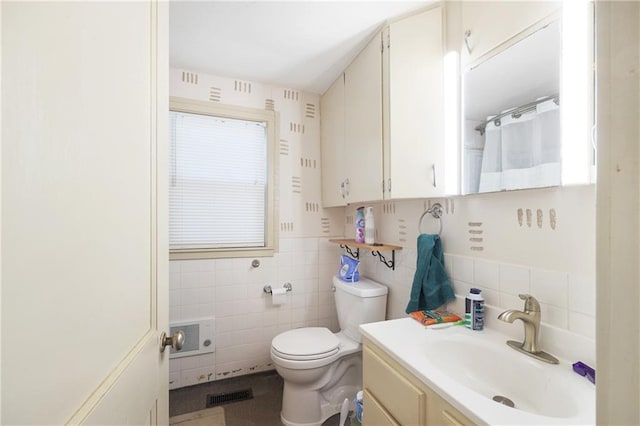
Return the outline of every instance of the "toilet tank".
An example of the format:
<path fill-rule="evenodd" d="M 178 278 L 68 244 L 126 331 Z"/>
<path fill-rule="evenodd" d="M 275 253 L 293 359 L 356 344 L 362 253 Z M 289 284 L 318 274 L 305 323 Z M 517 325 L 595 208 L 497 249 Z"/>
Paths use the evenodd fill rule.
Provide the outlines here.
<path fill-rule="evenodd" d="M 358 325 L 385 320 L 386 311 L 387 287 L 381 284 L 363 277 L 358 281 L 353 283 L 349 282 L 345 282 L 334 276 L 333 279 L 333 284 L 335 288 L 335 301 L 340 328 L 343 333 L 357 342 L 361 342 L 362 338 Z"/>

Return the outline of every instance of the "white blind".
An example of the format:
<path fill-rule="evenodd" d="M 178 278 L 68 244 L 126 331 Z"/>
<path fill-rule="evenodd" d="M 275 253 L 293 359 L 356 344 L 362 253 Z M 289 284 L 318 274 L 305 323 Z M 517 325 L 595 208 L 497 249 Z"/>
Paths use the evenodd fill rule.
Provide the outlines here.
<path fill-rule="evenodd" d="M 171 249 L 265 247 L 265 227 L 267 184 L 267 140 L 266 123 L 216 117 L 172 111 L 170 117 L 169 235 Z"/>

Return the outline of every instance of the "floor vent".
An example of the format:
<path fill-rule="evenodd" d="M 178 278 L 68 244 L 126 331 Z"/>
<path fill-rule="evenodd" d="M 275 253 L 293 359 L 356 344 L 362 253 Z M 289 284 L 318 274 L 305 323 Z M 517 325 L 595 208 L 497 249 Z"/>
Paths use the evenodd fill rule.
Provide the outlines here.
<path fill-rule="evenodd" d="M 247 389 L 228 393 L 217 394 L 211 395 L 207 395 L 207 400 L 206 407 L 208 408 L 217 406 L 233 402 L 243 401 L 244 400 L 253 399 L 253 394 L 251 388 Z"/>

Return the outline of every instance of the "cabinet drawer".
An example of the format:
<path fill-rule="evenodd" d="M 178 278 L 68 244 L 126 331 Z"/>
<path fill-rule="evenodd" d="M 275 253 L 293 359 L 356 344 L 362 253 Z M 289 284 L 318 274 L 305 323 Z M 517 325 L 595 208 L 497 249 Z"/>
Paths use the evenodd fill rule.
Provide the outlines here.
<path fill-rule="evenodd" d="M 423 425 L 426 411 L 426 395 L 421 389 L 415 386 L 404 377 L 397 372 L 384 360 L 365 346 L 363 353 L 364 387 L 389 413 L 395 419 L 402 425 Z M 365 410 L 369 409 L 365 405 Z"/>
<path fill-rule="evenodd" d="M 364 405 L 363 418 L 363 426 L 399 426 L 400 424 L 396 422 L 393 418 L 380 404 L 365 388 L 364 393 L 363 407 Z"/>

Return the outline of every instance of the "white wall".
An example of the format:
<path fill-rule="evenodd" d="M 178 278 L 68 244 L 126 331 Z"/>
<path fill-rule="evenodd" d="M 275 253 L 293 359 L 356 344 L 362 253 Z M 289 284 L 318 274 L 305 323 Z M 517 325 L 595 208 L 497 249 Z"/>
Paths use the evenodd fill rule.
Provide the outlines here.
<path fill-rule="evenodd" d="M 215 352 L 211 354 L 173 359 L 170 366 L 170 387 L 174 388 L 266 370 L 273 369 L 269 355 L 271 339 L 280 332 L 301 326 L 324 326 L 337 330 L 337 321 L 331 288 L 331 277 L 337 269 L 341 249 L 327 241 L 329 237 L 341 236 L 344 232 L 342 208 L 325 210 L 321 208 L 321 188 L 319 96 L 281 87 L 208 75 L 174 68 L 170 73 L 170 95 L 245 107 L 274 109 L 280 113 L 280 134 L 278 186 L 279 228 L 279 250 L 274 257 L 259 258 L 261 265 L 257 268 L 251 268 L 252 258 L 179 261 L 172 261 L 170 267 L 170 322 L 185 321 L 202 317 L 215 317 Z M 266 284 L 281 288 L 286 281 L 293 285 L 288 304 L 274 307 L 262 288 Z"/>
<path fill-rule="evenodd" d="M 523 309 L 523 302 L 518 297 L 518 293 L 530 293 L 541 302 L 543 324 L 569 331 L 591 340 L 595 339 L 595 187 L 590 185 L 564 188 L 554 188 L 475 195 L 436 200 L 444 205 L 442 238 L 446 266 L 453 283 L 456 294 L 464 299 L 470 287 L 481 288 L 487 304 L 500 309 Z M 394 272 L 369 254 L 362 255 L 364 274 L 389 286 L 388 318 L 404 317 L 416 264 L 416 240 L 418 233 L 418 219 L 430 201 L 414 200 L 382 203 L 375 204 L 378 239 L 382 242 L 404 246 L 403 250 L 396 253 L 398 265 Z M 423 220 L 422 231 L 428 233 L 437 232 L 437 221 L 429 215 Z M 348 208 L 345 232 L 350 237 L 354 209 Z M 550 209 L 555 211 L 555 229 L 551 228 Z M 531 226 L 527 222 L 527 210 L 531 212 Z M 522 225 L 518 216 L 518 209 L 522 209 Z M 541 214 L 541 226 L 537 222 L 538 210 Z M 459 303 L 451 309 L 464 309 Z M 517 323 L 509 327 L 523 328 Z M 471 241 L 470 237 L 482 240 Z"/>

